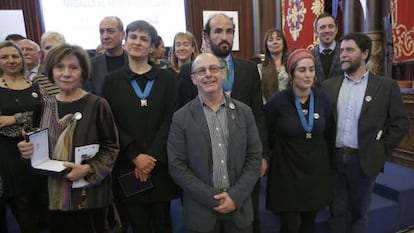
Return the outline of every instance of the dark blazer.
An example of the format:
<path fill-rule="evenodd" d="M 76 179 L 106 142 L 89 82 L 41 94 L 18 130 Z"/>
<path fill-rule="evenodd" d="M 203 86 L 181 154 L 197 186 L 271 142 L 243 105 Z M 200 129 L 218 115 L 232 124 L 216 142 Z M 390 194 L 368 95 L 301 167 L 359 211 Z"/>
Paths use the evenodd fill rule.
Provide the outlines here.
<path fill-rule="evenodd" d="M 103 95 L 102 94 L 102 89 L 105 79 L 109 72 L 107 66 L 106 60 L 106 56 L 105 54 L 101 54 L 101 55 L 95 57 L 91 59 L 91 71 L 90 78 L 85 86 L 85 89 L 99 96 Z M 126 52 L 124 51 L 123 56 L 124 54 L 124 64 L 127 64 L 128 56 Z"/>
<path fill-rule="evenodd" d="M 167 145 L 170 175 L 183 190 L 183 206 L 184 220 L 188 229 L 196 231 L 212 231 L 219 214 L 213 208 L 220 204 L 212 197 L 222 191 L 214 189 L 212 177 L 212 150 L 208 125 L 199 98 L 196 98 L 175 113 L 172 121 Z M 228 155 L 227 164 L 230 186 L 227 192 L 237 206 L 236 210 L 230 214 L 235 225 L 241 228 L 248 226 L 253 220 L 253 212 L 251 198 L 251 192 L 259 177 L 261 164 L 262 147 L 257 129 L 254 123 L 254 117 L 249 107 L 239 101 L 226 97 L 227 120 L 229 132 L 228 141 Z M 229 108 L 229 103 L 233 103 L 236 108 Z"/>
<path fill-rule="evenodd" d="M 358 124 L 358 149 L 362 167 L 365 173 L 371 178 L 375 178 L 383 168 L 385 162 L 389 157 L 394 149 L 405 135 L 409 127 L 409 120 L 406 108 L 403 103 L 400 90 L 395 80 L 374 75 L 370 72 L 364 99 Z M 333 110 L 337 110 L 337 101 L 340 89 L 344 76 L 329 79 L 322 83 L 322 88 L 328 95 L 331 101 Z M 377 139 L 380 129 L 383 132 L 381 137 Z M 334 111 L 335 122 L 337 119 L 337 111 Z"/>
<path fill-rule="evenodd" d="M 249 106 L 252 109 L 263 145 L 263 156 L 267 157 L 270 153 L 269 152 L 267 138 L 267 132 L 264 113 L 263 109 L 262 90 L 260 76 L 257 67 L 253 62 L 243 59 L 233 57 L 234 65 L 234 81 L 231 93 L 231 98 L 238 100 Z M 180 108 L 197 96 L 197 87 L 192 83 L 191 76 L 191 63 L 181 66 L 181 69 L 177 83 L 177 108 Z"/>
<path fill-rule="evenodd" d="M 338 42 L 337 41 L 334 51 L 334 55 L 333 59 L 328 76 L 329 77 L 325 77 L 325 73 L 323 70 L 323 68 L 321 60 L 321 55 L 319 51 L 319 45 L 312 49 L 311 51 L 315 58 L 316 64 L 315 62 L 316 72 L 316 78 L 317 76 L 316 84 L 319 88 L 320 87 L 322 82 L 327 79 L 334 77 L 340 76 L 344 73 L 341 69 L 340 58 L 340 46 Z"/>

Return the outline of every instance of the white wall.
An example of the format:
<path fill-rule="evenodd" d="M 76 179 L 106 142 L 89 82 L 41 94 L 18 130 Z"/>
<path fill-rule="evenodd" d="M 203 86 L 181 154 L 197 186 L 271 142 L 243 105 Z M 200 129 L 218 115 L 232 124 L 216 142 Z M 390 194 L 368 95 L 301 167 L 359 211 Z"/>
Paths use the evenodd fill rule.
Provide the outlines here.
<path fill-rule="evenodd" d="M 3 41 L 7 35 L 12 34 L 19 34 L 25 37 L 26 37 L 25 23 L 24 22 L 23 14 L 22 10 L 0 10 L 0 20 L 1 24 L 0 29 L 0 41 Z"/>
<path fill-rule="evenodd" d="M 118 16 L 123 22 L 125 28 L 129 22 L 136 20 L 146 20 L 155 27 L 162 38 L 166 46 L 171 46 L 173 42 L 173 38 L 177 31 L 186 31 L 184 3 L 184 0 L 41 0 L 46 31 L 51 30 L 61 32 L 65 37 L 68 43 L 77 44 L 87 49 L 94 49 L 100 43 L 99 36 L 99 21 L 106 16 Z"/>

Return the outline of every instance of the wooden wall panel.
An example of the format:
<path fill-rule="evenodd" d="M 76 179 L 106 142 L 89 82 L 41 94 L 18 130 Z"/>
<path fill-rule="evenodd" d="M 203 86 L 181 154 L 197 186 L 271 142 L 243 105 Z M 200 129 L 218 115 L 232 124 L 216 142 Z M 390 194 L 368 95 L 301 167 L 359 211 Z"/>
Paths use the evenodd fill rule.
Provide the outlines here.
<path fill-rule="evenodd" d="M 264 53 L 263 45 L 263 41 L 266 31 L 272 28 L 276 28 L 276 22 L 281 20 L 282 19 L 277 19 L 276 8 L 277 1 L 273 0 L 258 0 L 259 4 L 259 19 L 258 19 L 260 23 L 260 31 L 258 32 L 260 36 L 260 53 Z"/>
<path fill-rule="evenodd" d="M 240 50 L 232 52 L 237 56 L 247 58 L 253 56 L 254 52 L 253 31 L 253 21 L 252 0 L 185 0 L 186 11 L 187 21 L 187 29 L 193 33 L 197 40 L 199 47 L 201 44 L 202 38 L 203 20 L 202 15 L 204 10 L 225 11 L 238 11 L 239 27 L 239 42 Z"/>

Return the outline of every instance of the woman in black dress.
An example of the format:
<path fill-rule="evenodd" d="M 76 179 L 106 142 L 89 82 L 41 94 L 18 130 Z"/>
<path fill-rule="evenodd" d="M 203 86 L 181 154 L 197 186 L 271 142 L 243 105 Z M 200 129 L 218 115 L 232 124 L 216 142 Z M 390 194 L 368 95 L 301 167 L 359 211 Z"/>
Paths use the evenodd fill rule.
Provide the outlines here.
<path fill-rule="evenodd" d="M 313 88 L 315 80 L 315 60 L 312 54 L 306 49 L 297 49 L 290 54 L 287 60 L 286 67 L 291 80 L 291 87 L 274 95 L 266 104 L 265 110 L 269 132 L 269 141 L 272 152 L 269 171 L 266 208 L 281 215 L 281 232 L 285 233 L 298 232 L 303 233 L 314 232 L 314 224 L 317 211 L 329 203 L 331 197 L 330 188 L 330 149 L 334 138 L 332 116 L 327 97 L 321 92 Z"/>
<path fill-rule="evenodd" d="M 25 80 L 24 76 L 26 68 L 22 52 L 18 46 L 11 42 L 0 42 L 0 149 L 0 232 L 7 232 L 6 204 L 9 204 L 12 212 L 16 218 L 20 228 L 23 233 L 30 232 L 37 232 L 37 225 L 39 214 L 39 210 L 35 210 L 35 205 L 40 203 L 34 199 L 38 191 L 39 177 L 31 173 L 30 168 L 30 161 L 22 160 L 16 144 L 23 139 L 21 133 L 24 128 L 30 128 L 34 126 L 33 116 L 36 111 L 40 116 L 40 110 L 42 103 L 42 98 L 38 86 Z"/>
<path fill-rule="evenodd" d="M 124 225 L 129 222 L 134 233 L 172 233 L 172 226 L 170 212 L 170 200 L 179 197 L 179 190 L 169 175 L 168 171 L 167 148 L 167 141 L 171 117 L 175 109 L 176 84 L 174 75 L 166 69 L 161 69 L 153 63 L 148 63 L 148 55 L 154 48 L 157 36 L 156 29 L 146 21 L 138 20 L 129 23 L 126 29 L 126 38 L 124 47 L 128 54 L 128 64 L 121 68 L 109 74 L 106 79 L 102 91 L 102 95 L 108 102 L 113 112 L 119 133 L 120 145 L 120 152 L 113 171 L 115 201 L 119 210 L 121 219 Z M 131 172 L 135 173 L 135 178 L 144 181 L 151 180 L 153 188 L 134 194 L 123 192 L 118 178 Z"/>

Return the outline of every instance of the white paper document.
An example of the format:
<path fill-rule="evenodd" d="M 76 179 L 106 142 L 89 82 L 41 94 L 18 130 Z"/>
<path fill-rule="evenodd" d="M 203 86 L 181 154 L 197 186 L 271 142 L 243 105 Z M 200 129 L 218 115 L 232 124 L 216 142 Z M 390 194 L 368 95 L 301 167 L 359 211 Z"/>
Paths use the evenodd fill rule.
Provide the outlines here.
<path fill-rule="evenodd" d="M 92 144 L 88 145 L 79 147 L 75 147 L 75 164 L 81 164 L 83 160 L 87 160 L 93 158 L 99 150 L 99 144 Z M 89 182 L 82 178 L 72 183 L 72 188 L 80 188 L 89 185 Z"/>

